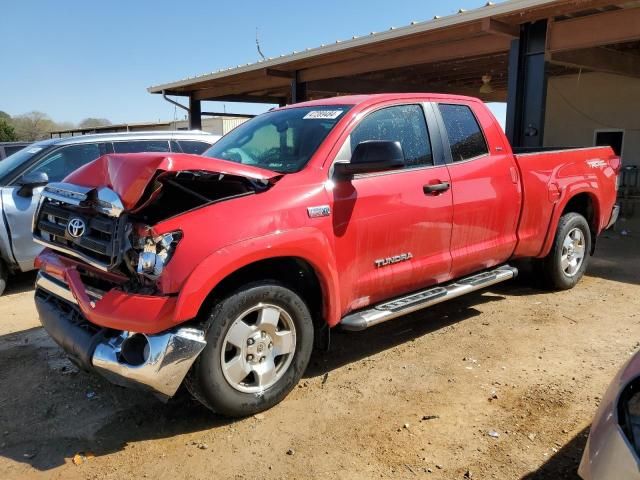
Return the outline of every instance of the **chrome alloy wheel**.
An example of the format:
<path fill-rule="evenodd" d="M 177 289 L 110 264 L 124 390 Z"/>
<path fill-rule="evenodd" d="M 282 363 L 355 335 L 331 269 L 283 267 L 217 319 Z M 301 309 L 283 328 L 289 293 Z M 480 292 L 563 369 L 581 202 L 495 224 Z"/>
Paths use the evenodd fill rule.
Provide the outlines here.
<path fill-rule="evenodd" d="M 569 231 L 563 242 L 561 256 L 561 267 L 567 276 L 572 277 L 577 274 L 584 260 L 586 252 L 586 239 L 581 229 L 577 228 L 574 228 Z"/>
<path fill-rule="evenodd" d="M 221 364 L 224 377 L 232 388 L 245 393 L 257 393 L 270 387 L 280 380 L 292 362 L 296 345 L 296 334 L 294 322 L 289 314 L 283 309 L 277 305 L 259 303 L 237 317 L 233 322 L 227 332 L 223 341 L 221 353 Z"/>

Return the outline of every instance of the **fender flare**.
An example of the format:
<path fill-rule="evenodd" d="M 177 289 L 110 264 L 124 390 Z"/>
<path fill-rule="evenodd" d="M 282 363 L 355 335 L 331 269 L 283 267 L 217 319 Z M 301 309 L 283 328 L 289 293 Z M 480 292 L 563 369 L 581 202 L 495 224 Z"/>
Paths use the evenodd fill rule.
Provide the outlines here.
<path fill-rule="evenodd" d="M 542 258 L 547 256 L 551 250 L 558 226 L 559 220 L 566 207 L 571 200 L 578 195 L 586 193 L 591 199 L 594 209 L 594 214 L 595 232 L 596 236 L 601 232 L 602 228 L 601 209 L 599 199 L 596 191 L 590 188 L 578 188 L 574 189 L 568 188 L 563 192 L 564 194 L 560 201 L 557 202 L 552 211 L 552 217 L 546 237 L 538 257 Z M 591 240 L 596 241 L 595 238 Z"/>
<path fill-rule="evenodd" d="M 248 239 L 225 247 L 214 252 L 202 261 L 187 278 L 179 292 L 173 321 L 180 323 L 195 318 L 204 302 L 216 286 L 227 277 L 242 268 L 258 261 L 281 257 L 297 257 L 309 263 L 315 271 L 322 289 L 323 307 L 323 317 L 331 327 L 340 321 L 340 306 L 338 273 L 333 255 L 333 247 L 323 233 L 315 228 L 307 227 L 299 229 L 279 232 L 260 237 Z"/>

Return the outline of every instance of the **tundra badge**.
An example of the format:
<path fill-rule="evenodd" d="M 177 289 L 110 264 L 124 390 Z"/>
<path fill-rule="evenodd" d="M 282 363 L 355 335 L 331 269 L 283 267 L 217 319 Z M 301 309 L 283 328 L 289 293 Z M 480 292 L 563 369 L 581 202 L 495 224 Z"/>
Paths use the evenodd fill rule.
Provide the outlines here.
<path fill-rule="evenodd" d="M 413 258 L 413 254 L 409 252 L 407 253 L 403 253 L 396 255 L 392 257 L 388 257 L 374 260 L 374 263 L 377 268 L 409 260 Z"/>

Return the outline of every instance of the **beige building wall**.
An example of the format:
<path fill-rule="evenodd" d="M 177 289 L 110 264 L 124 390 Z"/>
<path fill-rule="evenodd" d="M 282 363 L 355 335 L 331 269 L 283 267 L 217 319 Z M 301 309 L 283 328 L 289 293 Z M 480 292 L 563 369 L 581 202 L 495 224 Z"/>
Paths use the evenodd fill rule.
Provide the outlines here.
<path fill-rule="evenodd" d="M 237 126 L 250 119 L 246 117 L 202 117 L 202 130 L 213 134 L 222 136 L 230 131 Z M 171 129 L 180 130 L 188 130 L 188 120 L 181 120 L 176 122 L 171 122 Z"/>
<path fill-rule="evenodd" d="M 602 73 L 583 73 L 583 74 L 549 78 L 547 90 L 546 118 L 545 122 L 544 146 L 593 146 L 596 130 L 624 130 L 622 156 L 622 160 L 625 165 L 640 165 L 640 79 Z"/>

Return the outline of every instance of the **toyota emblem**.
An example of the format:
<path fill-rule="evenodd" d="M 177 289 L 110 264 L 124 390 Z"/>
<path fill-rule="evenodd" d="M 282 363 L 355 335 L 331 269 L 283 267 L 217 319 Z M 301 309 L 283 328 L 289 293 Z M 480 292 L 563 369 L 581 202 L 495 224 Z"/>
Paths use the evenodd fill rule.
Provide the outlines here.
<path fill-rule="evenodd" d="M 67 226 L 67 231 L 71 237 L 76 238 L 80 238 L 85 232 L 86 228 L 86 224 L 82 219 L 78 218 L 72 218 L 69 222 Z"/>

